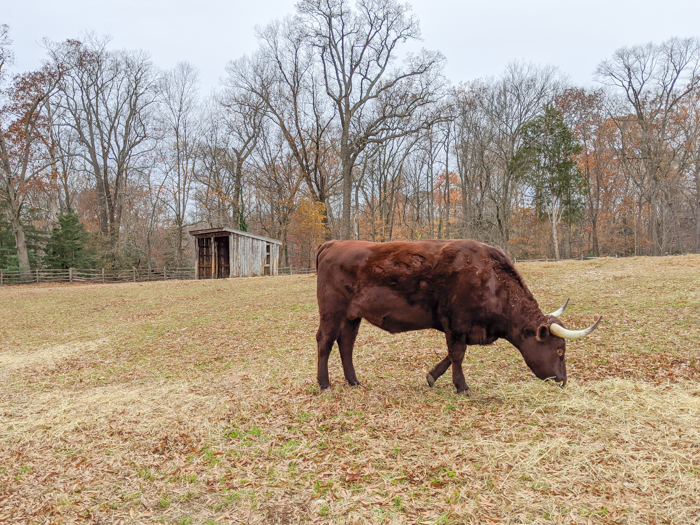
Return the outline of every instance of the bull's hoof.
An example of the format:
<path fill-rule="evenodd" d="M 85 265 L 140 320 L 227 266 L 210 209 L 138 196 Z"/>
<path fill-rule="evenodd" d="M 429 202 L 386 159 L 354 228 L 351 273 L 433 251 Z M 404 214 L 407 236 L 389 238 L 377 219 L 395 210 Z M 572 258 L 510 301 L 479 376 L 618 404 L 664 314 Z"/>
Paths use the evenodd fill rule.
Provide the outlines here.
<path fill-rule="evenodd" d="M 426 377 L 429 387 L 433 387 L 436 381 L 436 379 L 429 373 L 427 373 Z"/>
<path fill-rule="evenodd" d="M 348 385 L 352 387 L 359 386 L 361 386 L 361 383 L 359 381 L 355 380 L 354 382 L 350 381 L 347 381 Z"/>
<path fill-rule="evenodd" d="M 319 384 L 321 390 L 326 390 L 331 388 L 331 384 L 329 383 L 327 384 Z"/>
<path fill-rule="evenodd" d="M 465 387 L 467 388 L 461 390 L 457 390 L 457 394 L 460 395 L 468 397 L 470 396 L 470 391 L 468 387 Z"/>

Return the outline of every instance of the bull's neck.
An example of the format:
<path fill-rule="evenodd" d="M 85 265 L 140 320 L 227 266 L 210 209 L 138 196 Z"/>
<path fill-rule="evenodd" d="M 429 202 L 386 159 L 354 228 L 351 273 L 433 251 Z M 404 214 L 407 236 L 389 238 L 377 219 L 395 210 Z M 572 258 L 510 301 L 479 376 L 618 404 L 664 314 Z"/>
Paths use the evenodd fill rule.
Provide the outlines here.
<path fill-rule="evenodd" d="M 539 325 L 547 323 L 547 317 L 541 311 L 536 301 L 533 299 L 530 301 L 523 301 L 521 308 L 513 309 L 510 317 L 510 321 L 507 326 L 505 338 L 515 346 L 520 349 L 525 340 L 536 335 Z"/>

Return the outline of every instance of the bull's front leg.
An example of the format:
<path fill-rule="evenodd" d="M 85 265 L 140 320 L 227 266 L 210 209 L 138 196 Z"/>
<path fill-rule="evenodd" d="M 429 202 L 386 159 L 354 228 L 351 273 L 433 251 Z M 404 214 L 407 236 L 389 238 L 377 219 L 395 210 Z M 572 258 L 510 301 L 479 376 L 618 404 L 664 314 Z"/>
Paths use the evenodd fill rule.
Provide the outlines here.
<path fill-rule="evenodd" d="M 435 383 L 448 369 L 451 365 L 451 361 L 449 355 L 431 369 L 427 374 L 426 379 L 430 387 L 433 387 Z"/>

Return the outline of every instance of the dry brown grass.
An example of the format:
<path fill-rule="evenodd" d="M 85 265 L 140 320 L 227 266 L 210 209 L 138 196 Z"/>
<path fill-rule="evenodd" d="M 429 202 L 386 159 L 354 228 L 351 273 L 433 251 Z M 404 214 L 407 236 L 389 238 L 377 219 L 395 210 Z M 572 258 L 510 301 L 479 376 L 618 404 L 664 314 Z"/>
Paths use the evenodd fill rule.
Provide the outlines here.
<path fill-rule="evenodd" d="M 0 522 L 31 523 L 486 523 L 697 523 L 700 519 L 700 396 L 698 350 L 700 339 L 700 256 L 518 265 L 544 310 L 555 309 L 569 295 L 573 301 L 565 316 L 568 326 L 582 326 L 602 312 L 606 323 L 586 340 L 568 345 L 569 384 L 564 390 L 534 379 L 515 349 L 504 343 L 470 349 L 464 370 L 473 392 L 470 398 L 457 397 L 447 376 L 430 390 L 424 382 L 425 373 L 445 352 L 441 334 L 430 332 L 390 335 L 363 323 L 356 349 L 356 366 L 363 388 L 344 387 L 337 351 L 332 357 L 332 392 L 318 392 L 314 377 L 317 318 L 314 276 L 215 281 L 79 286 L 33 286 L 0 290 Z"/>

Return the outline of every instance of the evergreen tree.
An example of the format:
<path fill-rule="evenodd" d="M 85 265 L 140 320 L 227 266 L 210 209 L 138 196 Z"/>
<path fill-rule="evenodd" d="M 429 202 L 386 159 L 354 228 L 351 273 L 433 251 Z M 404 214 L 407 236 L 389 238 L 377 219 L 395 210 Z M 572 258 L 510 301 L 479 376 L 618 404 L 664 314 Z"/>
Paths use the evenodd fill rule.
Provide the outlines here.
<path fill-rule="evenodd" d="M 9 269 L 14 266 L 17 266 L 17 254 L 15 246 L 15 240 L 12 231 L 11 224 L 0 216 L 0 269 Z"/>
<path fill-rule="evenodd" d="M 15 236 L 14 236 L 11 222 L 5 218 L 4 214 L 6 207 L 0 204 L 0 269 L 7 270 L 19 270 L 20 266 Z M 37 268 L 41 267 L 43 253 L 47 238 L 46 233 L 36 228 L 32 225 L 33 217 L 28 217 L 23 220 L 25 225 L 24 228 L 25 240 L 30 264 L 30 268 Z"/>
<path fill-rule="evenodd" d="M 58 217 L 59 224 L 53 231 L 47 245 L 45 261 L 49 268 L 61 269 L 76 268 L 90 268 L 94 263 L 94 255 L 86 246 L 88 234 L 76 213 L 71 210 L 66 214 Z"/>
<path fill-rule="evenodd" d="M 248 223 L 245 219 L 245 208 L 244 204 L 241 204 L 241 207 L 239 217 L 239 221 L 237 226 L 239 231 L 246 232 L 248 231 Z"/>
<path fill-rule="evenodd" d="M 557 227 L 562 218 L 568 216 L 571 220 L 578 214 L 582 200 L 582 191 L 586 183 L 573 157 L 581 151 L 581 147 L 564 121 L 562 112 L 548 104 L 544 113 L 527 124 L 523 134 L 524 138 L 523 143 L 516 156 L 516 161 L 522 176 L 531 184 L 534 190 L 536 207 L 545 211 L 550 223 L 556 259 L 560 259 Z"/>

